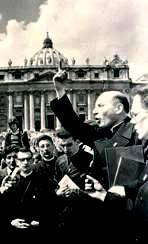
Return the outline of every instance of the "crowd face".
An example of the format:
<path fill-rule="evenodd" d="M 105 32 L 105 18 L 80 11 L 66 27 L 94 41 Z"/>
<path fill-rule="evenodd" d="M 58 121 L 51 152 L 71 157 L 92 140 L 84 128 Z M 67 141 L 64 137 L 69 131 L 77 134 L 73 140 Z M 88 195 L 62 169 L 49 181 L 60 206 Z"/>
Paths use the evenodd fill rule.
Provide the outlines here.
<path fill-rule="evenodd" d="M 133 123 L 136 131 L 138 134 L 138 138 L 141 139 L 148 139 L 148 108 L 146 108 L 142 102 L 141 96 L 140 95 L 136 95 L 133 97 L 133 101 L 131 109 L 131 114 L 132 120 L 131 118 L 131 123 Z"/>
<path fill-rule="evenodd" d="M 5 161 L 5 162 L 7 166 L 8 167 L 9 167 L 12 172 L 15 168 L 16 166 L 16 153 L 14 152 L 10 152 L 12 153 L 7 154 Z"/>
<path fill-rule="evenodd" d="M 54 146 L 52 142 L 51 141 L 46 139 L 47 140 L 42 140 L 39 142 L 38 149 L 40 154 L 42 158 L 47 160 L 51 158 L 52 157 L 53 157 Z"/>
<path fill-rule="evenodd" d="M 77 153 L 79 149 L 79 142 L 80 144 L 79 140 L 76 139 L 75 141 L 73 138 L 74 137 L 68 137 L 70 138 L 61 139 L 60 144 L 60 145 L 63 149 L 64 153 L 67 154 L 68 157 L 71 157 Z"/>
<path fill-rule="evenodd" d="M 17 131 L 18 127 L 16 123 L 12 123 L 10 126 L 10 127 L 13 132 Z"/>
<path fill-rule="evenodd" d="M 21 172 L 25 174 L 27 174 L 31 172 L 32 171 L 33 163 L 32 154 L 29 152 L 18 152 L 17 157 L 17 162 Z"/>
<path fill-rule="evenodd" d="M 113 126 L 116 123 L 118 111 L 117 103 L 115 101 L 114 97 L 108 93 L 102 93 L 97 99 L 95 105 L 95 107 L 93 111 L 94 117 L 99 126 L 100 127 L 104 128 Z"/>

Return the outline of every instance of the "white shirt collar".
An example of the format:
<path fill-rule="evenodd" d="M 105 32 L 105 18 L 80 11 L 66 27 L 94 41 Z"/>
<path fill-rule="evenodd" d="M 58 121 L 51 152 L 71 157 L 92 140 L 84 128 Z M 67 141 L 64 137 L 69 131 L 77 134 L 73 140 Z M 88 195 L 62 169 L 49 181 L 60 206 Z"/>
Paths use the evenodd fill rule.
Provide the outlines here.
<path fill-rule="evenodd" d="M 31 172 L 27 173 L 29 174 L 26 174 L 22 172 L 20 172 L 20 175 L 24 177 L 25 178 L 30 175 L 31 175 L 33 171 L 31 169 Z"/>
<path fill-rule="evenodd" d="M 110 131 L 111 129 L 111 132 L 113 132 L 115 128 L 119 125 L 123 123 L 123 121 L 122 121 L 118 123 L 112 127 L 111 127 Z"/>

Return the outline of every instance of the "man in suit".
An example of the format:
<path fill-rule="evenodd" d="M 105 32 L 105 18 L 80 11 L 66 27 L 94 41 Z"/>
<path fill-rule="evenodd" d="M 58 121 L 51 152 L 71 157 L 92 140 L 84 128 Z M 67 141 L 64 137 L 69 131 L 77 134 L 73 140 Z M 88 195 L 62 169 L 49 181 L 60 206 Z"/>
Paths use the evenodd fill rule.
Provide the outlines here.
<path fill-rule="evenodd" d="M 36 146 L 38 149 L 39 156 L 36 163 L 36 167 L 43 170 L 41 171 L 44 171 L 45 175 L 45 177 L 50 178 L 48 179 L 53 179 L 53 183 L 54 181 L 55 167 L 55 163 L 57 159 L 57 156 L 55 152 L 55 148 L 53 140 L 51 136 L 43 133 L 38 138 L 37 136 L 36 142 Z M 55 180 L 55 185 L 57 184 Z"/>
<path fill-rule="evenodd" d="M 6 150 L 4 151 L 3 156 L 4 162 L 4 166 L 0 168 L 0 206 L 2 211 L 1 212 L 0 226 L 1 232 L 1 236 L 8 229 L 7 216 L 8 213 L 10 208 L 9 205 L 10 205 L 10 201 L 6 207 L 6 204 L 5 199 L 3 197 L 3 193 L 7 193 L 7 192 L 12 186 L 12 180 L 11 182 L 9 181 L 11 177 L 17 168 L 18 168 L 17 165 L 16 161 L 17 153 L 12 147 L 10 147 Z M 6 236 L 3 237 L 6 239 Z"/>
<path fill-rule="evenodd" d="M 109 188 L 109 183 L 107 167 L 107 161 L 105 152 L 106 148 L 115 147 L 125 147 L 134 145 L 141 142 L 137 141 L 137 136 L 128 116 L 129 110 L 129 103 L 126 95 L 121 92 L 117 91 L 110 91 L 104 92 L 98 96 L 95 105 L 93 112 L 94 116 L 99 128 L 92 126 L 87 123 L 83 123 L 74 111 L 65 91 L 65 86 L 64 82 L 66 77 L 65 72 L 60 70 L 54 77 L 53 80 L 57 96 L 58 97 L 51 102 L 51 107 L 55 114 L 61 122 L 62 126 L 66 128 L 71 134 L 80 139 L 80 141 L 94 149 L 94 161 L 92 167 L 92 176 L 97 179 L 106 190 L 110 189 Z M 110 216 L 107 216 L 107 222 L 111 218 L 110 226 L 119 227 L 117 232 L 122 231 L 122 226 L 127 227 L 127 223 L 125 226 L 122 222 L 127 222 L 129 221 L 122 218 L 125 216 L 124 211 L 126 207 L 126 202 L 119 199 L 119 204 L 114 204 L 114 196 L 113 199 L 113 204 L 111 204 L 112 201 L 112 196 L 107 194 L 107 202 L 109 199 L 109 206 L 108 204 Z M 115 186 L 110 193 L 125 196 L 126 194 L 124 187 L 122 187 L 122 193 L 120 193 L 121 188 Z M 110 208 L 111 205 L 113 206 L 113 212 Z M 121 226 L 116 222 L 120 221 Z M 122 206 L 119 208 L 116 206 Z M 114 224 L 112 223 L 114 218 Z M 111 229 L 111 234 L 113 232 Z M 119 241 L 117 239 L 117 244 Z M 113 216 L 112 211 L 114 214 Z"/>
<path fill-rule="evenodd" d="M 16 162 L 17 152 L 12 147 L 8 147 L 10 148 L 6 148 L 8 149 L 4 151 L 3 157 L 4 161 L 4 162 L 2 163 L 6 165 L 2 167 L 0 169 L 0 184 L 1 184 L 3 179 L 7 176 L 11 175 L 16 166 Z"/>
<path fill-rule="evenodd" d="M 73 235 L 73 229 L 76 232 L 80 239 L 84 240 L 84 233 L 87 234 L 91 232 L 90 229 L 92 226 L 93 221 L 86 222 L 86 218 L 90 220 L 92 215 L 92 208 L 90 208 L 90 204 L 89 197 L 82 192 L 80 192 L 85 190 L 85 175 L 89 173 L 90 165 L 94 156 L 91 153 L 86 151 L 80 143 L 79 139 L 78 139 L 73 136 L 65 129 L 63 128 L 57 130 L 56 137 L 58 138 L 58 142 L 63 152 L 57 159 L 55 166 L 55 177 L 58 182 L 63 182 L 64 178 L 62 177 L 68 176 L 67 178 L 73 182 L 72 184 L 67 182 L 62 184 L 58 190 L 57 188 L 57 192 L 59 203 L 59 229 L 60 235 L 64 239 L 67 232 L 71 235 Z M 86 227 L 89 227 L 89 232 L 86 231 Z M 86 226 L 84 229 L 84 225 Z"/>
<path fill-rule="evenodd" d="M 109 186 L 107 169 L 105 153 L 105 149 L 108 147 L 131 146 L 137 143 L 137 139 L 135 131 L 128 115 L 129 111 L 129 103 L 127 97 L 122 93 L 118 91 L 109 91 L 105 92 L 98 96 L 96 101 L 95 106 L 93 111 L 95 119 L 98 124 L 99 128 L 92 126 L 87 123 L 83 123 L 74 111 L 65 91 L 64 80 L 63 71 L 59 71 L 53 78 L 55 89 L 57 94 L 57 98 L 51 101 L 51 107 L 55 114 L 59 119 L 63 127 L 68 130 L 71 134 L 80 139 L 80 141 L 94 149 L 93 176 L 98 179 L 105 189 L 108 189 Z"/>
<path fill-rule="evenodd" d="M 148 243 L 148 237 L 147 233 L 148 225 L 148 163 L 147 165 L 148 157 L 148 85 L 143 85 L 145 86 L 138 86 L 132 90 L 132 101 L 131 114 L 132 118 L 131 122 L 132 122 L 137 132 L 138 136 L 143 142 L 146 165 L 145 169 L 141 175 L 139 182 L 139 188 L 137 196 L 135 203 L 134 215 L 135 217 L 135 227 L 136 225 L 135 231 L 137 239 L 137 243 Z"/>
<path fill-rule="evenodd" d="M 86 151 L 80 143 L 79 139 L 76 138 L 71 135 L 66 129 L 62 128 L 57 131 L 56 135 L 58 139 L 60 139 L 59 143 L 61 148 L 63 149 L 63 155 L 59 156 L 56 162 L 55 172 L 56 178 L 59 182 L 66 173 L 80 188 L 84 190 L 84 175 L 89 174 L 90 166 L 92 162 L 93 158 L 93 155 L 89 152 Z"/>
<path fill-rule="evenodd" d="M 34 166 L 32 153 L 27 149 L 23 148 L 23 149 L 20 148 L 17 154 L 17 163 L 20 170 L 12 177 L 16 179 L 9 187 L 7 191 L 3 192 L 2 196 L 1 198 L 5 205 L 5 221 L 7 221 L 8 231 L 10 231 L 11 237 L 14 242 L 18 241 L 18 244 L 22 240 L 24 241 L 33 240 L 37 241 L 42 240 L 42 234 L 46 239 L 45 235 L 49 236 L 49 234 L 52 235 L 53 231 L 55 231 L 54 219 L 55 219 L 54 211 L 55 197 L 55 190 L 52 183 L 52 180 L 46 177 L 42 169 L 36 167 L 36 165 Z"/>

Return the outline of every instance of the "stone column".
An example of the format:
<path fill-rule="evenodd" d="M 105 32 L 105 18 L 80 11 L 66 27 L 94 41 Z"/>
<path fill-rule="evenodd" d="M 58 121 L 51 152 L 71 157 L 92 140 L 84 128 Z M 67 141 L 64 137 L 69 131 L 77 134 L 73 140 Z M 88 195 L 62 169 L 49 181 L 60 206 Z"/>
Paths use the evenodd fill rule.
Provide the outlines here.
<path fill-rule="evenodd" d="M 34 108 L 34 100 L 33 93 L 31 93 L 29 94 L 30 108 L 30 131 L 35 131 L 35 123 Z"/>
<path fill-rule="evenodd" d="M 12 93 L 9 93 L 8 98 L 8 104 L 9 102 L 8 109 L 8 118 L 11 118 L 13 115 L 13 98 Z"/>
<path fill-rule="evenodd" d="M 87 101 L 88 107 L 88 120 L 91 120 L 92 118 L 92 95 L 90 91 L 88 91 Z"/>
<path fill-rule="evenodd" d="M 41 120 L 41 131 L 45 129 L 45 95 L 42 91 L 41 96 L 41 114 L 40 112 Z"/>
<path fill-rule="evenodd" d="M 76 113 L 77 111 L 77 104 L 76 97 L 76 93 L 73 93 L 73 108 L 75 111 Z"/>
<path fill-rule="evenodd" d="M 28 132 L 29 128 L 29 122 L 28 124 L 29 120 L 29 115 L 28 100 L 28 95 L 26 94 L 24 94 L 24 130 L 27 130 Z"/>

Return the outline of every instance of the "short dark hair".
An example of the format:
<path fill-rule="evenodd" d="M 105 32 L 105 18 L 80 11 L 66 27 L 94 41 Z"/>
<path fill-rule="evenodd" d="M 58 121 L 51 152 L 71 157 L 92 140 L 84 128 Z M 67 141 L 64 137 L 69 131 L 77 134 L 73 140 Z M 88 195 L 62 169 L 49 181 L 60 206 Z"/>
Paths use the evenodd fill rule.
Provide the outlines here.
<path fill-rule="evenodd" d="M 16 124 L 17 126 L 18 127 L 19 127 L 19 123 L 16 117 L 14 116 L 13 115 L 10 119 L 9 117 L 8 124 L 10 127 L 12 124 Z"/>
<path fill-rule="evenodd" d="M 118 100 L 123 106 L 125 112 L 128 113 L 129 113 L 129 106 L 130 108 L 129 103 L 127 96 L 126 95 L 121 93 L 122 94 L 115 95 L 114 99 Z"/>
<path fill-rule="evenodd" d="M 56 136 L 59 138 L 63 139 L 67 139 L 67 138 L 71 137 L 75 140 L 78 139 L 67 130 L 63 127 L 62 127 L 56 131 Z"/>
<path fill-rule="evenodd" d="M 33 154 L 31 150 L 25 147 L 21 147 L 23 148 L 19 148 L 17 152 L 18 155 L 19 152 L 26 153 L 30 153 L 32 157 L 33 155 Z"/>
<path fill-rule="evenodd" d="M 38 147 L 40 141 L 43 140 L 49 140 L 53 145 L 53 141 L 51 137 L 52 136 L 50 136 L 46 134 L 42 134 L 44 135 L 40 135 L 40 136 L 36 138 L 35 143 Z"/>
<path fill-rule="evenodd" d="M 137 85 L 137 86 L 133 88 L 131 92 L 131 96 L 132 98 L 137 95 L 139 95 L 141 98 L 141 100 L 143 104 L 147 109 L 148 107 L 148 85 Z"/>

